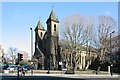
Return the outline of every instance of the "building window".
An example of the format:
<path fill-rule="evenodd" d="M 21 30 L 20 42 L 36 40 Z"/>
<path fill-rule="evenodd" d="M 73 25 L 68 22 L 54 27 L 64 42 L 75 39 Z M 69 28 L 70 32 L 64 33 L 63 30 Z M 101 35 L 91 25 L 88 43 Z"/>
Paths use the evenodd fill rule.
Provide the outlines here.
<path fill-rule="evenodd" d="M 41 33 L 41 38 L 42 36 L 42 31 Z"/>
<path fill-rule="evenodd" d="M 54 31 L 56 31 L 56 24 L 54 24 Z"/>

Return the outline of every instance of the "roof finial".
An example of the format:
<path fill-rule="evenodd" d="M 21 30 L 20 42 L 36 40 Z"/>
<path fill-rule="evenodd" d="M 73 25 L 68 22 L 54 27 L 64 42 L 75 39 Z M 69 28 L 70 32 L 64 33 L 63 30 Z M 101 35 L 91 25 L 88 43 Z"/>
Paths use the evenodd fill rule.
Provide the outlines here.
<path fill-rule="evenodd" d="M 52 6 L 52 11 L 54 7 L 55 6 Z"/>
<path fill-rule="evenodd" d="M 58 21 L 58 17 L 57 15 L 57 19 Z"/>
<path fill-rule="evenodd" d="M 39 17 L 39 21 L 41 18 L 42 17 Z"/>
<path fill-rule="evenodd" d="M 38 24 L 37 23 L 38 27 L 41 23 L 40 22 L 40 18 L 42 17 L 39 17 Z"/>

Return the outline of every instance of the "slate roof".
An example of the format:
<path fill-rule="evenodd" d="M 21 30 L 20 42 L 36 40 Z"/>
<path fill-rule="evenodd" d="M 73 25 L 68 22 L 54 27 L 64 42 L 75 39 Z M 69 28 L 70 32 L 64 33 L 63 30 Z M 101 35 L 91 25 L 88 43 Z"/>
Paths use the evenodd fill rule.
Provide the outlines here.
<path fill-rule="evenodd" d="M 55 15 L 54 11 L 52 10 L 49 16 L 49 18 L 53 19 L 54 20 L 58 20 Z"/>
<path fill-rule="evenodd" d="M 58 19 L 55 14 L 53 10 L 51 10 L 51 12 L 47 21 L 48 23 L 49 20 L 53 20 L 57 22 L 59 22 Z"/>
<path fill-rule="evenodd" d="M 37 28 L 36 26 L 35 30 L 39 30 L 37 29 L 45 31 L 44 27 L 42 25 L 41 21 L 39 20 L 37 24 Z"/>

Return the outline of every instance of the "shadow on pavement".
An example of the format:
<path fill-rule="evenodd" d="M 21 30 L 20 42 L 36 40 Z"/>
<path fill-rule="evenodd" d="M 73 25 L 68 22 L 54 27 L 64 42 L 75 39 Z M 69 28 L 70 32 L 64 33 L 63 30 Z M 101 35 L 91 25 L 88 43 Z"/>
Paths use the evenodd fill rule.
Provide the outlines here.
<path fill-rule="evenodd" d="M 4 76 L 3 75 L 2 80 L 88 80 L 86 79 L 82 79 L 78 78 L 80 79 L 74 78 L 70 78 L 62 77 L 48 76 L 26 76 L 22 77 L 22 75 L 19 79 L 15 76 Z"/>

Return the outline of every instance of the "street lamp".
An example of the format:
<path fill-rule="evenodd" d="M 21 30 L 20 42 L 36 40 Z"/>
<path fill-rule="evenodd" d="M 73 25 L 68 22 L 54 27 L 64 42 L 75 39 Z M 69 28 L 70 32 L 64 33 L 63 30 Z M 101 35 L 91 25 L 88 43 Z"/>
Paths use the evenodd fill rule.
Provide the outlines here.
<path fill-rule="evenodd" d="M 33 32 L 32 28 L 30 28 L 31 32 L 31 65 L 32 67 L 32 62 L 33 50 Z M 31 69 L 31 75 L 33 75 L 33 66 Z"/>
<path fill-rule="evenodd" d="M 112 33 L 116 32 L 114 31 L 110 33 L 110 58 L 111 66 L 110 71 L 112 77 L 113 74 L 113 69 L 112 56 L 112 50 L 111 39 Z"/>

